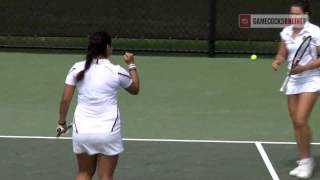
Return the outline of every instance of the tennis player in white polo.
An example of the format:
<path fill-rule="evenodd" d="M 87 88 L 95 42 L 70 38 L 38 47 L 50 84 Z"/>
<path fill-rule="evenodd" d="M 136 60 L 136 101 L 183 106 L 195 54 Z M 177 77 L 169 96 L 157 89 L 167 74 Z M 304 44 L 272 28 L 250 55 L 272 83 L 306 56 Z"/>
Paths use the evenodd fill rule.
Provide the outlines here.
<path fill-rule="evenodd" d="M 91 35 L 87 51 L 86 60 L 81 62 L 75 63 L 70 70 L 65 81 L 64 93 L 62 97 L 60 108 L 60 117 L 58 123 L 58 128 L 66 129 L 66 115 L 76 87 L 78 91 L 78 100 L 76 109 L 74 114 L 72 142 L 73 142 L 73 150 L 77 157 L 79 169 L 79 173 L 75 180 L 91 180 L 97 167 L 98 175 L 101 180 L 112 180 L 114 171 L 118 160 L 118 155 L 124 150 L 123 146 L 120 127 L 120 115 L 117 96 L 119 88 L 123 88 L 132 94 L 138 94 L 139 90 L 139 79 L 134 60 L 133 54 L 129 53 L 125 53 L 123 57 L 126 63 L 129 65 L 128 72 L 118 65 L 113 65 L 108 58 L 112 54 L 111 39 L 110 35 L 105 32 L 98 32 Z"/>
<path fill-rule="evenodd" d="M 310 149 L 311 135 L 311 131 L 308 122 L 310 115 L 319 95 L 320 89 L 320 61 L 318 58 L 318 49 L 320 45 L 320 28 L 310 22 L 306 22 L 303 27 L 299 27 L 291 25 L 283 29 L 281 33 L 281 41 L 277 55 L 272 64 L 272 68 L 277 71 L 279 67 L 287 58 L 289 62 L 288 68 L 291 69 L 291 64 L 296 52 L 306 37 L 311 36 L 312 38 L 310 45 L 306 50 L 298 66 L 290 70 L 291 76 L 286 87 L 281 89 L 287 96 L 289 115 L 292 120 L 300 158 L 298 162 L 298 166 L 288 173 L 292 176 L 295 176 L 299 178 L 306 179 L 311 177 L 315 166 L 315 162 L 311 155 Z M 310 7 L 307 0 L 299 0 L 294 2 L 291 8 L 291 14 L 298 15 L 310 14 Z"/>

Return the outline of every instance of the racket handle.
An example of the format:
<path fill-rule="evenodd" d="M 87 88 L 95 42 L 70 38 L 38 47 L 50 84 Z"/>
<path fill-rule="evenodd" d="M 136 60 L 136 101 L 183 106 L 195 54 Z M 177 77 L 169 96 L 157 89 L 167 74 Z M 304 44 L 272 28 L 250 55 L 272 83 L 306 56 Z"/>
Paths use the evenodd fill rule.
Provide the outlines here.
<path fill-rule="evenodd" d="M 286 92 L 288 83 L 289 81 L 290 75 L 288 75 L 284 81 L 280 89 L 281 92 Z"/>
<path fill-rule="evenodd" d="M 59 137 L 63 134 L 69 133 L 68 132 L 71 127 L 72 128 L 73 125 L 71 124 L 66 127 L 59 127 L 56 129 L 57 133 L 57 136 L 55 137 Z"/>
<path fill-rule="evenodd" d="M 63 129 L 59 127 L 59 128 L 56 129 L 57 133 L 56 137 L 60 137 L 62 135 L 63 131 Z"/>

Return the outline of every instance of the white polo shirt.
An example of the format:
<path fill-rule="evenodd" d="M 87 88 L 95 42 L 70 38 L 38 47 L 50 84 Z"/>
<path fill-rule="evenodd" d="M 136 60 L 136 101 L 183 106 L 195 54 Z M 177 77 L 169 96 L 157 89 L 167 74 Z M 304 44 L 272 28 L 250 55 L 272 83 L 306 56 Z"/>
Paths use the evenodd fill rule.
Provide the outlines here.
<path fill-rule="evenodd" d="M 75 63 L 70 70 L 66 78 L 65 84 L 76 86 L 78 91 L 78 100 L 76 109 L 74 115 L 74 130 L 79 133 L 103 133 L 116 131 L 120 130 L 120 114 L 118 108 L 118 101 L 117 99 L 119 87 L 128 88 L 132 84 L 132 80 L 128 72 L 118 65 L 114 65 L 107 59 L 100 59 L 98 60 L 94 59 L 90 68 L 85 73 L 84 79 L 78 82 L 76 80 L 76 75 L 84 69 L 85 61 Z"/>
<path fill-rule="evenodd" d="M 309 48 L 306 51 L 304 55 L 299 63 L 299 65 L 304 65 L 310 63 L 318 58 L 317 50 L 317 46 L 320 46 L 320 28 L 317 26 L 309 22 L 306 22 L 305 26 L 299 34 L 295 39 L 292 37 L 293 31 L 293 26 L 289 26 L 284 28 L 280 34 L 281 35 L 281 39 L 285 42 L 288 53 L 288 69 L 292 68 L 291 67 L 292 61 L 294 57 L 297 50 L 303 41 L 304 37 L 311 36 L 312 38 Z M 307 78 L 311 76 L 319 76 L 320 74 L 320 69 L 316 69 L 312 70 L 306 71 L 305 72 L 295 75 L 291 75 L 292 79 L 297 79 L 295 80 Z"/>

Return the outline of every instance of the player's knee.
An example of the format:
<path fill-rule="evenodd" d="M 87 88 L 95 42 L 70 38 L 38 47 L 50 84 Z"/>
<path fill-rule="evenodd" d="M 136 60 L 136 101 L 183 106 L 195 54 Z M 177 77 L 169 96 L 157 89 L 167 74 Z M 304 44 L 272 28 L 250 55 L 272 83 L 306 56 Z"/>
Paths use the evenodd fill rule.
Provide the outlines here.
<path fill-rule="evenodd" d="M 299 120 L 299 119 L 294 122 L 294 127 L 297 128 L 302 128 L 308 126 L 308 125 L 307 121 L 303 120 Z"/>

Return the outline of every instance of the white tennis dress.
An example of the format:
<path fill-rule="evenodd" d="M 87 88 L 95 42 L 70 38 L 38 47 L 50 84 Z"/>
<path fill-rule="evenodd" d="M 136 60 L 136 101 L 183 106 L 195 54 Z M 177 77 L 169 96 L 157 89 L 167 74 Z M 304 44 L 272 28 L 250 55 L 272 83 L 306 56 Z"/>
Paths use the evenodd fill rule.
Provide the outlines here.
<path fill-rule="evenodd" d="M 72 138 L 73 146 L 73 150 L 75 154 L 86 153 L 90 155 L 96 154 L 113 155 L 119 154 L 124 150 L 122 140 L 120 125 L 120 113 L 118 107 L 118 103 L 117 96 L 119 87 L 127 88 L 132 84 L 132 80 L 129 75 L 128 72 L 118 65 L 114 65 L 107 59 L 94 59 L 89 70 L 86 71 L 83 81 L 76 82 L 76 75 L 84 69 L 85 61 L 79 62 L 74 64 L 68 73 L 65 84 L 76 86 L 78 91 L 78 100 L 76 109 L 74 113 L 73 132 Z"/>
<path fill-rule="evenodd" d="M 317 26 L 307 21 L 303 29 L 294 40 L 292 36 L 293 32 L 293 26 L 289 26 L 284 28 L 280 35 L 281 35 L 281 39 L 285 42 L 288 53 L 288 69 L 290 69 L 292 61 L 297 50 L 303 41 L 305 37 L 309 36 L 313 37 L 312 38 L 309 48 L 306 51 L 299 64 L 300 65 L 304 65 L 310 63 L 318 58 L 317 50 L 317 46 L 320 46 L 320 28 Z M 282 87 L 280 91 L 287 95 L 299 94 L 306 92 L 320 92 L 320 68 L 317 69 L 309 70 L 299 74 L 291 75 L 285 91 Z"/>

